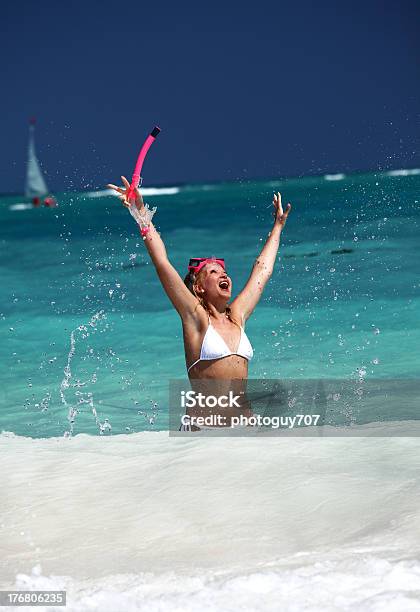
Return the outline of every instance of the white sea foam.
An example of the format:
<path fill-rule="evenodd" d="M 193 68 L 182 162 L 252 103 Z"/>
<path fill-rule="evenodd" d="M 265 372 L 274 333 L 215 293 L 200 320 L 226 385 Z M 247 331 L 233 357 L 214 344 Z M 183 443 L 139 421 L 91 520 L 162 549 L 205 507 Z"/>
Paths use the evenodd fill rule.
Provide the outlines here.
<path fill-rule="evenodd" d="M 143 196 L 173 195 L 180 192 L 180 187 L 170 187 L 154 188 L 142 188 L 141 192 Z M 101 190 L 89 192 L 83 194 L 84 197 L 93 198 L 97 198 L 111 196 L 116 196 L 116 193 L 111 189 L 104 189 L 106 190 Z"/>
<path fill-rule="evenodd" d="M 195 612 L 199 610 L 223 612 L 234 612 L 239 609 L 245 612 L 309 611 L 314 612 L 353 610 L 360 612 L 412 612 L 420 610 L 418 588 L 420 577 L 420 562 L 407 560 L 393 561 L 361 550 L 348 554 L 346 558 L 326 558 L 311 559 L 304 555 L 289 559 L 290 567 L 284 567 L 279 563 L 265 566 L 255 571 L 230 571 L 182 574 L 171 571 L 160 574 L 146 572 L 137 574 L 113 575 L 93 580 L 78 580 L 70 577 L 46 576 L 38 564 L 30 575 L 21 574 L 17 577 L 14 588 L 21 590 L 65 590 L 67 594 L 66 610 L 74 612 L 96 611 L 100 612 L 133 611 L 171 612 L 175 611 Z M 52 608 L 37 608 L 33 609 L 49 612 Z M 62 608 L 53 608 L 57 612 Z"/>
<path fill-rule="evenodd" d="M 25 210 L 32 209 L 34 208 L 32 204 L 30 203 L 17 203 L 9 206 L 9 210 Z"/>
<path fill-rule="evenodd" d="M 413 169 L 404 169 L 394 170 L 386 172 L 387 176 L 404 176 L 419 175 L 420 173 L 420 168 L 415 168 Z"/>
<path fill-rule="evenodd" d="M 68 610 L 159 610 L 344 610 L 420 610 L 420 504 L 418 439 L 401 437 L 252 439 L 246 438 L 169 438 L 165 431 L 102 438 L 81 435 L 71 438 L 33 440 L 4 434 L 0 437 L 2 507 L 0 511 L 1 543 L 0 587 L 67 589 Z"/>
<path fill-rule="evenodd" d="M 330 181 L 337 181 L 342 180 L 346 178 L 346 175 L 342 173 L 339 173 L 335 174 L 328 174 L 324 175 L 324 179 Z"/>

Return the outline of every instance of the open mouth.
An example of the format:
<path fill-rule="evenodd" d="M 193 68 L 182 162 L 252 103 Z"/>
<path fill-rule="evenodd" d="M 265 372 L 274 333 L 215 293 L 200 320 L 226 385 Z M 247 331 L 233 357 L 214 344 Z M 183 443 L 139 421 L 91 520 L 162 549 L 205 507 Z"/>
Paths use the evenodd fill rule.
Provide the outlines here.
<path fill-rule="evenodd" d="M 221 288 L 223 290 L 228 290 L 229 288 L 229 284 L 227 280 L 221 280 L 219 283 L 219 288 Z"/>

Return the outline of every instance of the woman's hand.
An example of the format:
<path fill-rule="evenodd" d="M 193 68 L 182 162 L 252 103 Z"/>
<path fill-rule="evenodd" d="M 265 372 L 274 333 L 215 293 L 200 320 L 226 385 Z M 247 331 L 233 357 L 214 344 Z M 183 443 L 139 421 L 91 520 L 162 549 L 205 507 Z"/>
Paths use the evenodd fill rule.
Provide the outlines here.
<path fill-rule="evenodd" d="M 278 191 L 276 195 L 275 193 L 273 199 L 274 210 L 273 215 L 275 218 L 275 225 L 279 225 L 282 230 L 287 220 L 288 215 L 291 209 L 291 203 L 287 204 L 286 210 L 283 211 L 281 200 L 281 195 Z"/>
<path fill-rule="evenodd" d="M 130 187 L 130 184 L 125 176 L 121 176 L 122 181 L 125 187 L 119 187 L 112 184 L 108 184 L 107 187 L 114 190 L 119 194 L 118 196 L 122 203 L 125 207 L 129 208 L 131 204 L 127 199 L 127 193 Z M 135 192 L 135 204 L 138 209 L 144 208 L 144 203 L 140 191 L 136 187 Z"/>

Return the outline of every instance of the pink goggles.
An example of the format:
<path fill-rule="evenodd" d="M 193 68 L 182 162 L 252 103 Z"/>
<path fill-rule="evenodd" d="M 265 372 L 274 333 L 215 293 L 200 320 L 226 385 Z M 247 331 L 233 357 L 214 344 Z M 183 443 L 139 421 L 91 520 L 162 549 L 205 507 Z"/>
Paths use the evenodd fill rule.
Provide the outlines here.
<path fill-rule="evenodd" d="M 225 271 L 225 264 L 224 259 L 214 258 L 191 258 L 189 262 L 188 269 L 189 271 L 193 271 L 197 275 L 201 269 L 208 263 L 214 263 L 219 264 Z"/>

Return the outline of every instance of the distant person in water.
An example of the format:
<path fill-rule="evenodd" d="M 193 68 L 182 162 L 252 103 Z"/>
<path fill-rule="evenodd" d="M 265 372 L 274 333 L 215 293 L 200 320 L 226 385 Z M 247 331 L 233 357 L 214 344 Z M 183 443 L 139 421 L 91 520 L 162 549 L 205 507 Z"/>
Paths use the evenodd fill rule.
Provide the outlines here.
<path fill-rule="evenodd" d="M 32 198 L 32 203 L 33 207 L 38 207 L 42 204 L 46 207 L 56 207 L 58 206 L 57 202 L 54 197 L 51 196 L 45 197 L 42 203 L 40 197 L 37 196 Z"/>
<path fill-rule="evenodd" d="M 49 196 L 44 199 L 44 206 L 49 207 L 56 207 L 57 205 L 57 203 L 54 197 L 50 196 Z"/>

